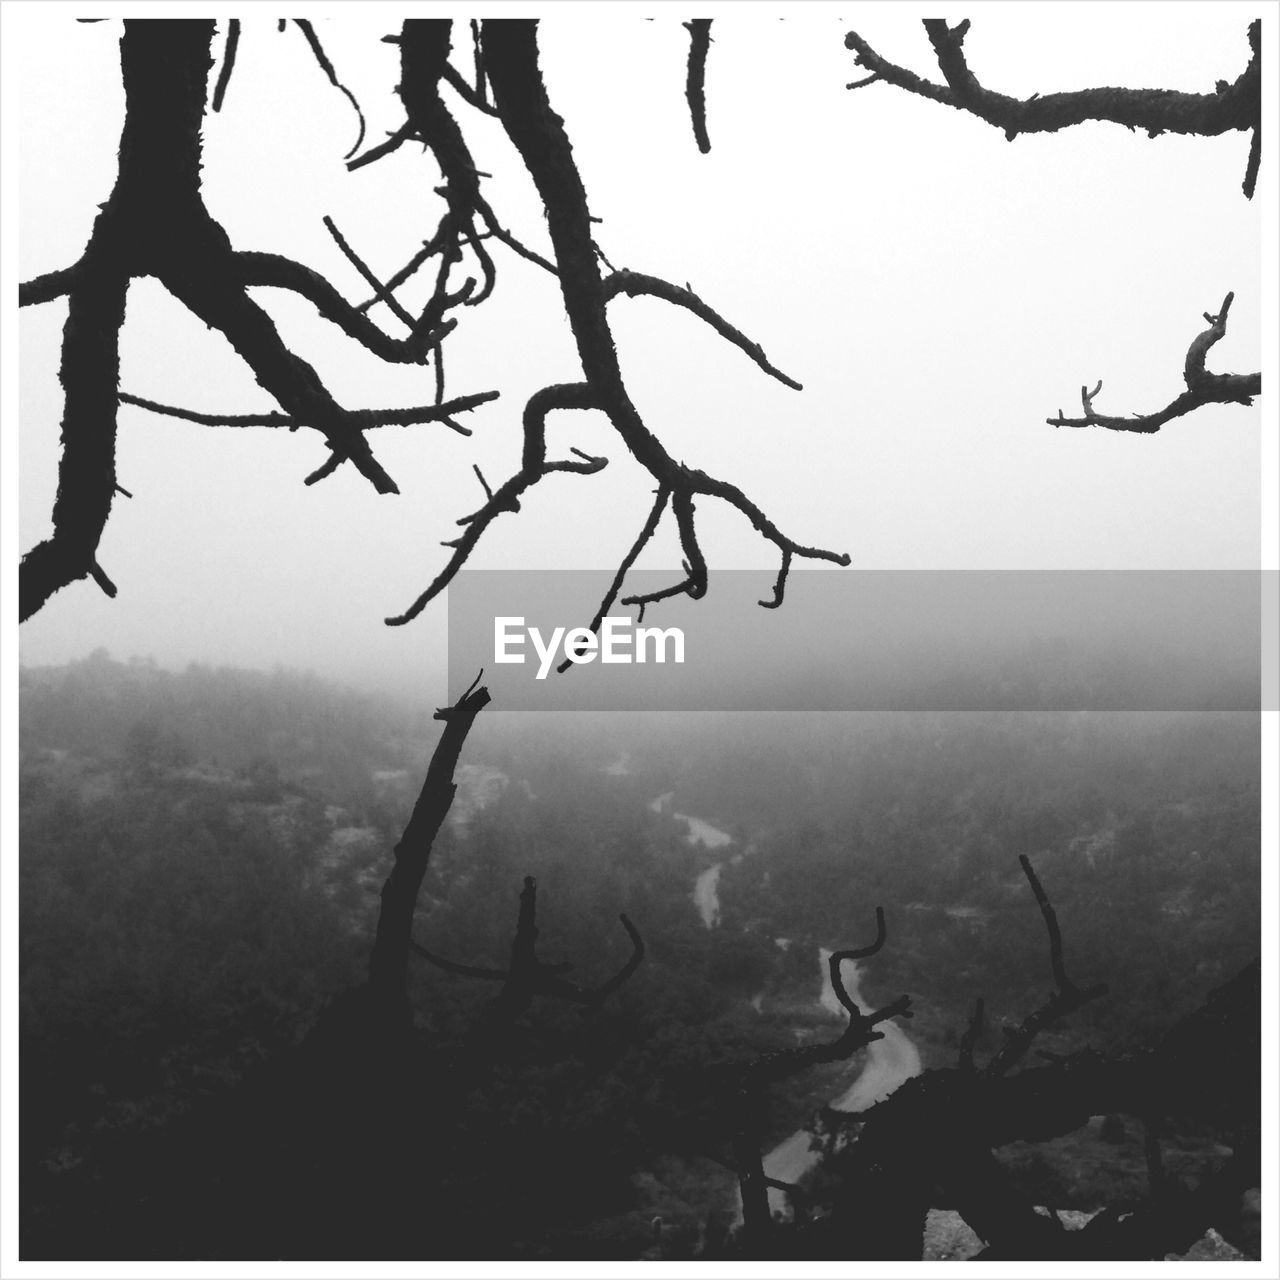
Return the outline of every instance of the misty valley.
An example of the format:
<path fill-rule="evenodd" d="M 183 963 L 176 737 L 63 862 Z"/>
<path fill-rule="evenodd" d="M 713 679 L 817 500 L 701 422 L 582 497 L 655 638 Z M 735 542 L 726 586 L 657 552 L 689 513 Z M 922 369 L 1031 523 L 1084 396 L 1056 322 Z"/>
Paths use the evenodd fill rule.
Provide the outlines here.
<path fill-rule="evenodd" d="M 432 848 L 413 923 L 409 1040 L 388 1051 L 353 995 L 366 980 L 384 886 L 442 728 L 429 707 L 388 701 L 302 675 L 116 661 L 101 649 L 81 662 L 20 671 L 22 1223 L 26 1258 L 181 1257 L 657 1258 L 905 1256 L 847 1252 L 890 1182 L 928 1214 L 905 1225 L 928 1258 L 975 1257 L 1016 1231 L 988 1210 L 1004 1196 L 1047 1225 L 1134 1233 L 1153 1181 L 1183 1188 L 1187 1234 L 1170 1256 L 1235 1258 L 1257 1250 L 1257 1183 L 1238 1171 L 1258 1140 L 1259 716 L 1241 713 L 504 714 L 496 704 L 476 717 L 453 776 L 458 790 Z M 972 1205 L 944 1171 L 910 1185 L 945 1140 L 966 1151 L 965 1109 L 990 1120 L 980 1166 L 1000 1195 Z M 911 1002 L 852 1052 L 835 1051 L 854 1009 L 880 1011 L 906 994 Z M 542 982 L 499 1022 L 521 949 Z M 744 1186 L 768 1198 L 769 1241 L 744 1232 Z M 1149 1238 L 1179 1236 L 1162 1220 Z"/>

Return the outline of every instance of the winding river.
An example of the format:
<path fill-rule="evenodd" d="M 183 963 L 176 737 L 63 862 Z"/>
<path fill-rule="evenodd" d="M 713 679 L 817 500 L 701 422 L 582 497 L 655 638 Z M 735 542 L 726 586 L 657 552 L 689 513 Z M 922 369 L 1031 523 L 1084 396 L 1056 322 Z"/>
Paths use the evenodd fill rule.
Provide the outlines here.
<path fill-rule="evenodd" d="M 849 1113 L 863 1112 L 886 1098 L 908 1079 L 921 1073 L 922 1067 L 919 1052 L 904 1030 L 892 1019 L 877 1025 L 883 1037 L 871 1043 L 863 1069 L 847 1089 L 828 1104 L 832 1109 Z M 766 1176 L 783 1182 L 796 1183 L 817 1164 L 820 1154 L 809 1131 L 801 1128 L 765 1155 L 763 1165 Z M 828 961 L 832 953 L 829 949 L 819 948 L 822 988 L 818 1003 L 841 1020 L 846 1016 L 831 985 Z M 844 986 L 851 999 L 863 1009 L 868 1006 L 859 988 L 863 975 L 857 962 L 847 960 L 842 963 L 841 975 Z M 790 1206 L 785 1192 L 769 1188 L 770 1209 L 787 1212 Z"/>
<path fill-rule="evenodd" d="M 853 1114 L 864 1111 L 882 1101 L 907 1080 L 923 1071 L 918 1049 L 898 1023 L 890 1019 L 877 1025 L 882 1037 L 869 1045 L 865 1064 L 851 1084 L 828 1104 L 834 1110 Z M 817 1164 L 820 1154 L 809 1131 L 801 1128 L 764 1156 L 765 1175 L 782 1182 L 796 1183 Z M 691 897 L 707 929 L 716 928 L 720 919 L 718 888 L 724 862 L 719 860 L 697 876 Z M 672 812 L 671 816 L 687 825 L 687 843 L 714 850 L 732 843 L 732 837 L 698 817 Z M 821 947 L 818 954 L 822 983 L 818 1001 L 822 1008 L 841 1021 L 847 1016 L 831 985 L 829 963 L 832 951 Z M 861 1007 L 868 1007 L 860 989 L 863 973 L 857 961 L 844 960 L 841 969 L 842 982 L 850 998 Z M 655 813 L 667 812 L 675 794 L 667 791 L 650 802 L 649 807 Z M 787 1212 L 789 1206 L 785 1192 L 769 1189 L 770 1208 Z"/>
<path fill-rule="evenodd" d="M 691 897 L 707 929 L 716 928 L 720 919 L 720 905 L 718 895 L 718 885 L 724 862 L 716 862 L 697 876 Z M 686 839 L 689 844 L 715 850 L 732 843 L 732 837 L 700 818 L 672 811 L 670 816 L 687 825 Z M 675 793 L 670 791 L 655 798 L 648 806 L 653 812 L 661 813 L 666 811 Z"/>

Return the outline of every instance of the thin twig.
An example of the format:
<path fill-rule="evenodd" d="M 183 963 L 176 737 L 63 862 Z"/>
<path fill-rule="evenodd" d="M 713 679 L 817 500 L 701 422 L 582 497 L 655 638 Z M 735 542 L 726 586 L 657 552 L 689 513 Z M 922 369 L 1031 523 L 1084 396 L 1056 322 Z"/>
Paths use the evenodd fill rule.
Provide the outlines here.
<path fill-rule="evenodd" d="M 212 110 L 220 113 L 234 67 L 240 35 L 240 19 L 228 19 L 226 40 L 222 65 L 212 100 Z"/>

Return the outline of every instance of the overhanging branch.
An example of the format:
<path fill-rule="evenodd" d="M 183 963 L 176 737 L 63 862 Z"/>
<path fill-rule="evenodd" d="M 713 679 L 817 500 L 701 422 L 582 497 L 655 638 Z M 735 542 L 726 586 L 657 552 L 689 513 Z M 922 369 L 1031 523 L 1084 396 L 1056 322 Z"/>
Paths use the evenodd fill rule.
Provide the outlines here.
<path fill-rule="evenodd" d="M 984 87 L 968 66 L 963 45 L 971 25 L 967 19 L 953 27 L 940 19 L 924 19 L 923 24 L 945 82 L 940 85 L 880 56 L 856 30 L 845 36 L 845 46 L 855 53 L 855 63 L 870 73 L 847 87 L 858 88 L 881 81 L 925 98 L 970 113 L 1003 131 L 1010 140 L 1023 133 L 1054 132 L 1088 121 L 1106 121 L 1145 131 L 1152 137 L 1165 132 L 1215 137 L 1229 131 L 1254 131 L 1255 144 L 1260 124 L 1261 91 L 1260 24 L 1256 19 L 1248 29 L 1251 59 L 1234 82 L 1219 81 L 1213 93 L 1198 94 L 1171 90 L 1100 87 L 1017 99 Z M 1246 195 L 1252 196 L 1256 164 L 1251 160 L 1245 186 Z"/>

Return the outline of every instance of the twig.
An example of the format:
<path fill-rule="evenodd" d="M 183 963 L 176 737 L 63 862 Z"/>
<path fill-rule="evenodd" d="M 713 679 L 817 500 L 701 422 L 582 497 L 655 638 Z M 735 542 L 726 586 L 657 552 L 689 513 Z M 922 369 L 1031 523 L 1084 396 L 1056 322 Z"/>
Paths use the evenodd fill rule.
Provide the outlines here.
<path fill-rule="evenodd" d="M 358 134 L 355 142 L 343 159 L 348 159 L 358 151 L 363 142 L 366 130 L 364 115 L 356 98 L 346 86 L 339 81 L 334 68 L 327 56 L 309 20 L 295 18 L 295 23 L 303 33 L 316 60 L 331 84 L 345 95 L 356 112 L 358 120 Z"/>
<path fill-rule="evenodd" d="M 756 365 L 769 375 L 793 390 L 803 390 L 802 385 L 772 365 L 759 345 L 753 342 L 700 299 L 691 289 L 674 285 L 655 277 L 623 269 L 613 272 L 604 282 L 605 301 L 611 300 L 621 293 L 631 297 L 652 296 L 684 308 L 700 318 L 728 341 L 748 355 Z"/>
<path fill-rule="evenodd" d="M 423 364 L 431 348 L 439 343 L 457 325 L 454 319 L 441 320 L 434 330 L 427 331 L 416 325 L 413 333 L 403 340 L 392 339 L 342 296 L 327 279 L 308 268 L 281 255 L 242 251 L 232 255 L 234 272 L 242 285 L 284 288 L 307 299 L 323 317 L 333 323 L 368 350 L 389 363 Z M 388 290 L 395 287 L 394 280 L 387 284 Z"/>
<path fill-rule="evenodd" d="M 386 305 L 398 319 L 402 321 L 411 332 L 416 329 L 416 321 L 401 305 L 390 291 L 355 252 L 340 232 L 331 218 L 327 214 L 323 218 L 323 223 L 342 252 L 356 268 L 365 280 L 373 288 L 376 299 Z"/>
<path fill-rule="evenodd" d="M 354 171 L 364 167 L 392 153 L 413 136 L 412 127 L 406 122 L 389 135 L 383 142 L 376 145 L 364 154 L 347 162 L 348 171 Z"/>
<path fill-rule="evenodd" d="M 223 61 L 211 103 L 213 112 L 220 112 L 234 67 L 240 35 L 240 20 L 232 18 L 228 20 Z"/>
<path fill-rule="evenodd" d="M 589 626 L 591 634 L 597 634 L 601 624 L 617 597 L 625 576 L 655 532 L 670 496 L 669 490 L 660 485 L 653 506 L 639 534 L 621 563 L 606 593 Z M 567 657 L 557 668 L 557 673 L 563 673 L 573 664 Z"/>
<path fill-rule="evenodd" d="M 349 414 L 364 430 L 387 426 L 407 426 L 439 421 L 461 434 L 470 435 L 470 430 L 451 420 L 452 415 L 468 411 L 498 398 L 499 392 L 491 391 L 460 397 L 442 404 L 398 409 L 374 410 L 350 410 Z M 120 402 L 145 409 L 158 414 L 206 426 L 239 428 L 266 427 L 294 429 L 307 424 L 294 416 L 277 412 L 254 414 L 234 414 L 206 413 L 168 405 L 121 392 L 117 394 Z"/>

